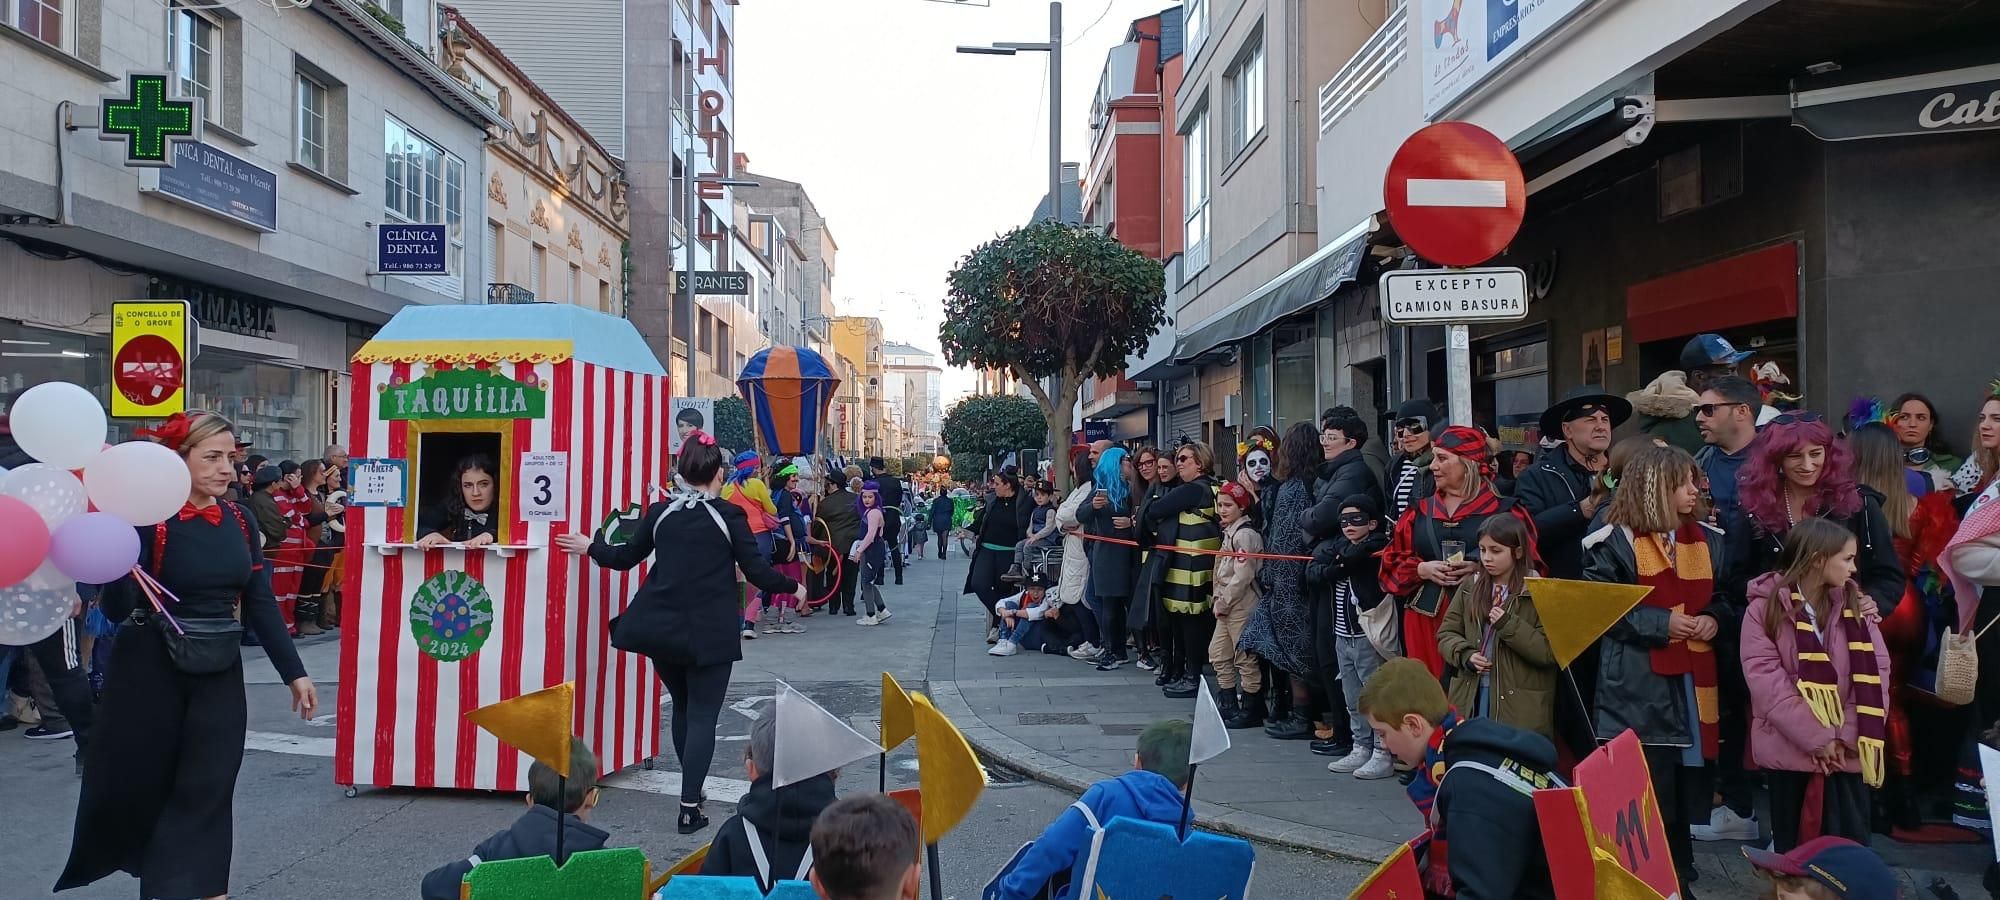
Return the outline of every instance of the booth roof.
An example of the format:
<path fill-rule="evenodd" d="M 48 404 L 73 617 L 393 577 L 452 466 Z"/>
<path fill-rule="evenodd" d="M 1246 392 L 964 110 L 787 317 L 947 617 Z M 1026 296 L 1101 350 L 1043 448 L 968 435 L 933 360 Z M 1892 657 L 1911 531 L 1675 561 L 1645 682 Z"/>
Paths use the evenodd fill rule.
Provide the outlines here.
<path fill-rule="evenodd" d="M 569 304 L 534 303 L 501 305 L 412 306 L 402 309 L 354 356 L 358 362 L 441 361 L 457 363 L 517 360 L 552 362 L 574 359 L 600 366 L 645 375 L 664 376 L 666 371 L 630 321 Z"/>

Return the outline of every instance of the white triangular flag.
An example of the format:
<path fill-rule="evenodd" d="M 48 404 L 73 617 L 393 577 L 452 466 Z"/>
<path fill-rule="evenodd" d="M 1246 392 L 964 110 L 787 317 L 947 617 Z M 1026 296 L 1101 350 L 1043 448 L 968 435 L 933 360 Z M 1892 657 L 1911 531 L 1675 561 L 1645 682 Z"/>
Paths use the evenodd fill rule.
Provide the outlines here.
<path fill-rule="evenodd" d="M 1191 765 L 1201 764 L 1230 749 L 1231 745 L 1229 733 L 1206 680 L 1201 678 L 1192 730 L 1189 761 Z"/>
<path fill-rule="evenodd" d="M 773 788 L 781 788 L 882 753 L 881 747 L 783 681 L 779 681 L 775 707 Z"/>

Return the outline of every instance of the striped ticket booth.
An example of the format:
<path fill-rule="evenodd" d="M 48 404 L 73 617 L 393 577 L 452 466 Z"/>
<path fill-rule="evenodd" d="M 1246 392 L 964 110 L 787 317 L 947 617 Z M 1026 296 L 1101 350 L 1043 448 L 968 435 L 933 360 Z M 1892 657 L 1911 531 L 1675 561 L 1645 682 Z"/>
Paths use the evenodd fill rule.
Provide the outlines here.
<path fill-rule="evenodd" d="M 647 659 L 610 648 L 607 621 L 622 612 L 646 571 L 614 572 L 553 547 L 552 535 L 593 530 L 615 511 L 645 502 L 657 485 L 668 483 L 668 377 L 630 322 L 565 304 L 404 308 L 354 356 L 349 387 L 350 506 L 347 517 L 335 777 L 352 794 L 357 785 L 524 791 L 531 760 L 465 721 L 467 711 L 567 681 L 577 682 L 573 729 L 596 750 L 604 775 L 650 759 L 659 752 L 661 687 Z M 442 522 L 478 519 L 459 475 L 471 461 L 491 462 L 494 497 L 480 523 L 494 530 L 488 545 L 416 546 Z"/>

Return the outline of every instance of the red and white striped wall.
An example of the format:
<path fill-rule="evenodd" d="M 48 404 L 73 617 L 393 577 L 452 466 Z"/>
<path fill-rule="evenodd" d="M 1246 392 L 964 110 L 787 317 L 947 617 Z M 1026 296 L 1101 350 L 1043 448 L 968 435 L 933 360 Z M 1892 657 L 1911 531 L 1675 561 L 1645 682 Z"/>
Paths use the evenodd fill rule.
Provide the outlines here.
<path fill-rule="evenodd" d="M 573 729 L 596 751 L 605 775 L 660 753 L 660 684 L 648 659 L 610 648 L 606 622 L 624 610 L 648 567 L 621 574 L 552 547 L 550 533 L 593 531 L 612 509 L 648 499 L 648 486 L 666 482 L 667 380 L 573 361 L 494 363 L 517 381 L 532 377 L 550 390 L 547 419 L 512 421 L 514 453 L 552 451 L 569 453 L 568 522 L 512 524 L 513 540 L 534 547 L 503 557 L 497 551 L 403 550 L 385 556 L 378 544 L 405 541 L 408 508 L 351 508 L 347 515 L 347 563 L 343 592 L 335 780 L 346 785 L 525 791 L 530 760 L 464 720 L 464 712 L 573 679 L 578 687 Z M 407 623 L 411 595 L 426 579 L 448 569 L 463 570 L 484 585 L 495 606 L 494 628 L 479 652 L 458 663 L 441 663 L 420 652 Z M 376 398 L 382 385 L 422 377 L 429 367 L 423 362 L 355 363 L 350 382 L 350 452 L 356 457 L 412 459 L 410 423 L 376 419 Z M 514 459 L 501 479 L 510 510 L 520 510 Z"/>

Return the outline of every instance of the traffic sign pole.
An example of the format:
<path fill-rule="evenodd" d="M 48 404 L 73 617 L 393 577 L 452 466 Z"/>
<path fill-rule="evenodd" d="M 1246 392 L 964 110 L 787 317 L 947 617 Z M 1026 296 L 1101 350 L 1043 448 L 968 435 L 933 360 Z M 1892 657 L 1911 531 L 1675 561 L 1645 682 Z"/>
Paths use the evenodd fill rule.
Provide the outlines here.
<path fill-rule="evenodd" d="M 1503 141 L 1478 126 L 1462 122 L 1440 122 L 1420 130 L 1408 138 L 1393 157 L 1384 180 L 1385 208 L 1396 231 L 1422 259 L 1457 267 L 1478 266 L 1503 251 L 1518 232 L 1525 211 L 1526 181 L 1516 158 Z M 1453 424 L 1472 425 L 1470 342 L 1468 326 L 1462 321 L 1445 321 L 1449 419 Z"/>

